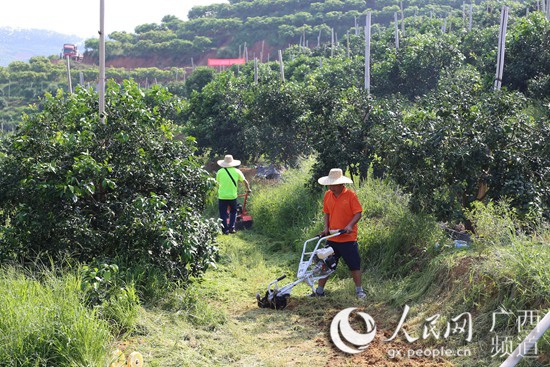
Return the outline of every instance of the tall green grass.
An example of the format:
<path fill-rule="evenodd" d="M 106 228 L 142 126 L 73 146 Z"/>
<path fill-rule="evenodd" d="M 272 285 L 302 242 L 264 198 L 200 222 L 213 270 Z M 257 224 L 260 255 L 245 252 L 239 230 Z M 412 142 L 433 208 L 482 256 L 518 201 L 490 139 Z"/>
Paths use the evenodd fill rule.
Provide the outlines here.
<path fill-rule="evenodd" d="M 8 266 L 0 269 L 0 350 L 0 366 L 54 366 L 58 367 L 93 366 L 101 366 L 105 363 L 106 351 L 111 339 L 108 323 L 99 318 L 94 310 L 84 307 L 79 278 L 68 273 L 60 277 L 52 273 L 43 274 L 40 281 L 20 270 Z"/>
<path fill-rule="evenodd" d="M 194 282 L 184 287 L 176 288 L 172 291 L 166 294 L 165 298 L 158 302 L 158 307 L 169 312 L 173 312 L 177 317 L 181 318 L 195 327 L 210 330 L 214 330 L 220 327 L 226 323 L 228 318 L 224 310 L 212 305 L 212 301 L 213 295 L 207 293 L 211 291 L 200 282 Z"/>
<path fill-rule="evenodd" d="M 358 239 L 362 259 L 367 267 L 375 268 L 382 274 L 388 276 L 405 276 L 409 273 L 419 271 L 433 255 L 433 249 L 436 244 L 444 240 L 444 234 L 433 217 L 420 213 L 414 213 L 408 208 L 409 199 L 407 195 L 400 191 L 398 187 L 387 180 L 374 179 L 370 173 L 355 191 L 363 207 L 363 218 L 359 224 Z"/>
<path fill-rule="evenodd" d="M 477 231 L 474 240 L 474 250 L 481 260 L 479 271 L 489 278 L 502 289 L 509 289 L 511 294 L 496 298 L 492 296 L 493 301 L 516 307 L 550 307 L 550 226 L 542 220 L 533 221 L 528 225 L 519 222 L 513 209 L 505 202 L 498 203 L 479 204 L 468 214 Z"/>
<path fill-rule="evenodd" d="M 274 185 L 260 185 L 259 189 L 254 191 L 250 201 L 250 211 L 254 221 L 254 229 L 266 236 L 279 241 L 283 241 L 291 246 L 297 242 L 303 242 L 306 237 L 312 237 L 322 229 L 321 222 L 322 196 L 318 193 L 314 193 L 306 188 L 306 184 L 309 179 L 312 160 L 307 160 L 298 168 L 284 172 L 280 182 Z"/>
<path fill-rule="evenodd" d="M 430 250 L 442 238 L 443 234 L 440 228 L 432 217 L 426 215 L 412 213 L 408 207 L 408 197 L 389 181 L 375 179 L 369 176 L 357 185 L 349 185 L 349 188 L 356 192 L 364 210 L 362 219 L 358 224 L 358 239 L 362 261 L 365 267 L 375 267 L 381 272 L 387 275 L 404 275 L 421 267 L 429 258 Z M 286 171 L 281 182 L 272 186 L 264 186 L 254 193 L 251 203 L 251 210 L 254 220 L 254 228 L 262 234 L 279 241 L 283 240 L 299 247 L 305 239 L 310 238 L 319 233 L 323 226 L 322 200 L 324 191 L 312 193 L 305 185 L 309 181 L 312 159 L 305 161 L 301 168 Z"/>

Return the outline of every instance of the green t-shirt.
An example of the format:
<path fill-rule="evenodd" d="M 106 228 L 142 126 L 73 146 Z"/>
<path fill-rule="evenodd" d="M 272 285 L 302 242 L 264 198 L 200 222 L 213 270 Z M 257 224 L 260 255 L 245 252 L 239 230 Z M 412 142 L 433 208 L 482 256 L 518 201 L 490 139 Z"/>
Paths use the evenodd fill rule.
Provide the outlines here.
<path fill-rule="evenodd" d="M 224 200 L 232 200 L 238 198 L 238 188 L 237 186 L 239 181 L 243 182 L 245 178 L 242 172 L 238 169 L 234 167 L 228 167 L 226 172 L 225 168 L 218 169 L 216 176 L 216 179 L 218 183 L 218 198 Z M 233 182 L 228 174 L 228 173 L 233 177 Z"/>

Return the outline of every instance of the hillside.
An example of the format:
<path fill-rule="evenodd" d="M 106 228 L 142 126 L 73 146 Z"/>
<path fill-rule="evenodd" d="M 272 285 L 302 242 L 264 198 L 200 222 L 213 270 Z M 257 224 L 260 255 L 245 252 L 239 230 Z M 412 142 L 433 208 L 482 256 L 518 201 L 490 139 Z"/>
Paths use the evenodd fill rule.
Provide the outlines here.
<path fill-rule="evenodd" d="M 262 61 L 276 59 L 276 52 L 293 44 L 298 44 L 311 48 L 333 41 L 339 43 L 351 34 L 358 35 L 364 25 L 367 11 L 371 11 L 373 26 L 380 29 L 391 25 L 397 12 L 401 23 L 404 17 L 408 26 L 419 17 L 438 19 L 442 23 L 448 19 L 455 27 L 460 27 L 459 20 L 464 16 L 463 2 L 438 0 L 402 2 L 391 0 L 342 0 L 321 2 L 314 0 L 280 0 L 274 1 L 250 0 L 193 7 L 189 13 L 189 20 L 184 21 L 174 16 L 165 16 L 159 24 L 145 24 L 137 26 L 134 33 L 112 31 L 108 36 L 106 60 L 114 66 L 125 65 L 120 59 L 134 58 L 141 61 L 133 63 L 142 67 L 152 67 L 205 65 L 207 56 L 225 58 L 247 57 L 251 60 L 255 57 Z M 90 39 L 86 41 L 88 60 L 98 60 L 98 39 Z M 487 9 L 498 14 L 499 6 L 491 3 Z M 161 64 L 153 64 L 153 60 L 162 60 Z"/>

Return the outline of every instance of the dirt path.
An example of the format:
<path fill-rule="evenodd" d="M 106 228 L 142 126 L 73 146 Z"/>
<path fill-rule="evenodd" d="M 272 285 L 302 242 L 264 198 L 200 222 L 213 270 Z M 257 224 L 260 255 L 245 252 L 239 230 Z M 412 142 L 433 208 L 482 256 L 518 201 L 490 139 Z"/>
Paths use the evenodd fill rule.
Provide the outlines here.
<path fill-rule="evenodd" d="M 235 365 L 250 366 L 301 366 L 305 365 L 324 366 L 395 366 L 408 367 L 425 366 L 429 367 L 442 366 L 455 366 L 450 361 L 440 357 L 432 357 L 432 351 L 439 347 L 408 343 L 400 336 L 390 342 L 383 341 L 392 335 L 401 315 L 399 310 L 388 310 L 385 305 L 357 299 L 350 287 L 349 279 L 334 280 L 329 285 L 332 293 L 327 292 L 328 297 L 313 299 L 309 298 L 310 289 L 303 283 L 293 289 L 287 308 L 281 311 L 257 308 L 254 296 L 256 292 L 265 289 L 268 282 L 281 274 L 261 261 L 253 261 L 247 268 L 248 272 L 232 280 L 236 295 L 228 297 L 234 301 L 229 309 L 230 315 L 238 334 L 251 336 L 253 345 Z M 330 327 L 332 320 L 337 313 L 348 307 L 357 307 L 359 311 L 365 312 L 372 316 L 378 327 L 375 338 L 365 351 L 352 355 L 340 351 L 331 340 Z M 231 256 L 232 261 L 244 262 L 247 252 L 255 252 L 257 244 L 250 242 Z M 291 268 L 297 266 L 296 259 L 288 260 L 283 257 L 279 262 L 291 264 Z M 295 270 L 291 270 L 286 281 L 291 282 Z M 427 352 L 430 356 L 418 357 L 417 353 Z M 271 257 L 263 260 L 272 261 Z M 237 266 L 235 270 L 243 271 Z M 209 274 L 217 277 L 216 273 Z M 289 256 L 295 258 L 295 254 Z"/>
<path fill-rule="evenodd" d="M 434 349 L 439 353 L 441 347 L 414 345 L 396 340 L 385 343 L 384 339 L 390 338 L 394 331 L 384 327 L 377 330 L 375 339 L 364 351 L 354 355 L 341 352 L 332 342 L 330 334 L 330 326 L 334 315 L 344 308 L 351 307 L 358 307 L 358 311 L 368 312 L 375 320 L 383 320 L 387 315 L 378 311 L 376 306 L 369 306 L 367 302 L 355 302 L 351 296 L 342 303 L 324 299 L 311 300 L 299 294 L 295 299 L 291 297 L 289 305 L 285 310 L 279 311 L 264 309 L 257 309 L 253 306 L 242 312 L 236 312 L 231 316 L 242 330 L 254 330 L 256 345 L 258 349 L 247 356 L 239 365 L 250 365 L 254 361 L 261 366 L 300 366 L 305 365 L 332 366 L 393 366 L 408 367 L 425 366 L 429 367 L 442 366 L 450 367 L 455 365 L 444 358 L 431 356 Z M 411 356 L 410 353 L 426 353 L 431 354 L 427 357 Z"/>
<path fill-rule="evenodd" d="M 188 318 L 181 318 L 182 312 L 156 308 L 145 311 L 141 321 L 142 335 L 136 339 L 132 348 L 141 351 L 149 367 L 216 366 L 325 366 L 330 367 L 349 366 L 450 367 L 455 366 L 447 359 L 441 358 L 408 356 L 409 351 L 428 348 L 415 343 L 411 345 L 399 337 L 389 342 L 383 341 L 391 336 L 401 315 L 399 310 L 389 310 L 386 305 L 356 299 L 349 279 L 333 280 L 325 298 L 308 298 L 309 288 L 303 283 L 294 288 L 287 308 L 280 311 L 258 308 L 255 298 L 256 292 L 265 290 L 268 282 L 286 272 L 291 282 L 296 264 L 296 254 L 291 252 L 274 254 L 265 248 L 265 239 L 254 235 L 239 235 L 220 237 L 221 257 L 217 269 L 209 270 L 197 289 L 204 307 L 226 315 L 223 323 L 209 322 L 191 325 Z M 353 355 L 342 352 L 333 344 L 330 335 L 330 327 L 332 320 L 337 313 L 348 307 L 357 307 L 359 311 L 368 313 L 376 320 L 377 330 L 375 338 L 365 351 Z"/>

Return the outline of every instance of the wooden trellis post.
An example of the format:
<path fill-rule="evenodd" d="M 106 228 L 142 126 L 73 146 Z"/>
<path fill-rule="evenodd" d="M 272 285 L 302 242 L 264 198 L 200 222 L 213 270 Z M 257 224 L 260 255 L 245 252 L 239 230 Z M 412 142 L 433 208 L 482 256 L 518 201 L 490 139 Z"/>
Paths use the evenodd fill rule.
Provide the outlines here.
<path fill-rule="evenodd" d="M 334 33 L 334 28 L 331 28 L 331 58 L 334 57 L 335 38 Z"/>
<path fill-rule="evenodd" d="M 350 42 L 349 29 L 347 32 L 347 58 L 350 58 Z"/>
<path fill-rule="evenodd" d="M 256 58 L 254 58 L 254 83 L 257 84 L 258 84 L 258 59 Z"/>
<path fill-rule="evenodd" d="M 264 48 L 265 44 L 265 40 L 262 40 L 262 43 L 260 55 L 260 62 L 263 63 Z"/>
<path fill-rule="evenodd" d="M 73 93 L 71 77 L 70 64 L 70 57 L 68 56 L 66 57 L 67 65 L 67 72 L 68 84 L 68 88 L 69 94 L 71 94 Z"/>

